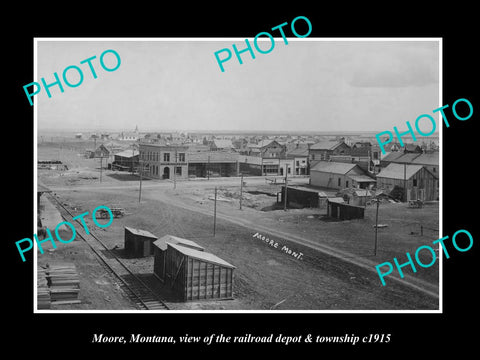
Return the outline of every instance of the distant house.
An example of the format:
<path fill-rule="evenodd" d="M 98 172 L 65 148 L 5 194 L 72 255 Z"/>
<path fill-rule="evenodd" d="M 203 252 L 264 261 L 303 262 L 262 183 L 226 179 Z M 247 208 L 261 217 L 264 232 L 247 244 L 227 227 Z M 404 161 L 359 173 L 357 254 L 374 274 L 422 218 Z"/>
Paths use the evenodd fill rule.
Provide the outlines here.
<path fill-rule="evenodd" d="M 369 187 L 371 185 L 375 184 L 376 180 L 369 176 L 368 173 L 356 164 L 325 161 L 320 161 L 310 169 L 310 184 L 313 186 L 336 189 L 351 188 L 360 188 L 364 189 Z"/>
<path fill-rule="evenodd" d="M 139 137 L 138 133 L 134 132 L 135 133 L 121 132 L 119 136 L 118 135 L 117 140 L 122 141 L 136 141 L 140 138 Z"/>
<path fill-rule="evenodd" d="M 288 174 L 292 174 L 293 164 L 293 159 L 286 159 L 286 146 L 281 144 L 275 140 L 270 140 L 264 139 L 255 144 L 248 144 L 245 151 L 241 153 L 246 156 L 239 155 L 240 168 L 240 172 L 252 175 L 278 175 L 283 176 L 286 168 Z"/>
<path fill-rule="evenodd" d="M 211 151 L 228 150 L 232 150 L 234 147 L 231 140 L 222 140 L 216 139 L 210 142 L 210 149 Z"/>
<path fill-rule="evenodd" d="M 382 189 L 390 192 L 396 185 L 407 190 L 407 201 L 412 200 L 424 200 L 422 201 L 438 200 L 438 195 L 437 182 L 438 178 L 423 165 L 404 164 L 390 163 L 387 167 L 381 170 L 379 174 L 377 174 L 377 189 Z"/>
<path fill-rule="evenodd" d="M 309 151 L 309 160 L 312 161 L 319 160 L 328 161 L 331 155 L 350 155 L 351 151 L 350 146 L 346 144 L 343 140 L 339 141 L 321 141 L 314 144 L 310 146 Z"/>
<path fill-rule="evenodd" d="M 110 156 L 110 152 L 104 144 L 99 145 L 94 151 L 90 152 L 89 158 L 107 158 Z"/>
<path fill-rule="evenodd" d="M 82 133 L 76 133 L 75 136 L 76 139 L 82 139 L 83 135 Z"/>
<path fill-rule="evenodd" d="M 422 149 L 419 145 L 411 143 L 409 143 L 404 145 L 404 152 L 407 153 L 422 153 Z"/>
<path fill-rule="evenodd" d="M 255 156 L 263 158 L 279 158 L 284 159 L 286 154 L 286 146 L 282 145 L 275 140 L 262 140 L 255 144 L 247 144 L 247 155 Z"/>
<path fill-rule="evenodd" d="M 298 175 L 309 175 L 309 170 L 308 155 L 309 153 L 308 146 L 302 145 L 297 144 L 292 150 L 287 150 L 286 157 L 288 159 L 293 159 L 294 167 L 293 174 Z"/>

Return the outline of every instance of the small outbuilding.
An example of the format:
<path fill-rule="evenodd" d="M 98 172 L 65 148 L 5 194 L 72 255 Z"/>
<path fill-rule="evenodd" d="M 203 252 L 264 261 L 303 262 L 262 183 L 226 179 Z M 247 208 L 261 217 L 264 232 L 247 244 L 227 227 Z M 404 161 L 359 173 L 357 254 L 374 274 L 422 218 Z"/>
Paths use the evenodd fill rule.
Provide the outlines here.
<path fill-rule="evenodd" d="M 341 220 L 362 219 L 364 218 L 364 214 L 365 208 L 363 207 L 348 204 L 343 202 L 343 198 L 338 201 L 335 199 L 327 199 L 327 216 Z"/>
<path fill-rule="evenodd" d="M 170 286 L 182 301 L 205 300 L 233 299 L 233 274 L 235 267 L 213 254 L 204 251 L 204 248 L 192 241 L 185 239 L 174 237 L 169 234 L 154 242 L 155 249 L 154 266 L 154 275 L 162 281 L 165 285 Z"/>
<path fill-rule="evenodd" d="M 154 235 L 149 232 L 144 230 L 125 227 L 125 243 L 124 248 L 126 253 L 131 256 L 136 257 L 145 257 L 154 254 L 154 248 L 153 244 L 158 238 Z"/>

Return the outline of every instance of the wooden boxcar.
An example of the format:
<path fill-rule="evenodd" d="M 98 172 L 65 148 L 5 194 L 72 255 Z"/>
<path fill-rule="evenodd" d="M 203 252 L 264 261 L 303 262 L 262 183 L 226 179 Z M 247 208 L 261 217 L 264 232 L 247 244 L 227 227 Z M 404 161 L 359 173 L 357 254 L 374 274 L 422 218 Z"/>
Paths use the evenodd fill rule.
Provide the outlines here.
<path fill-rule="evenodd" d="M 147 231 L 133 228 L 125 227 L 125 243 L 124 248 L 126 253 L 131 256 L 136 257 L 145 257 L 154 254 L 154 249 L 153 242 L 159 239 L 154 235 Z"/>
<path fill-rule="evenodd" d="M 155 247 L 154 274 L 168 286 L 170 286 L 178 296 L 180 300 L 187 301 L 229 299 L 233 299 L 234 266 L 214 255 L 210 253 L 189 247 L 187 247 L 180 243 L 175 243 L 167 241 L 165 250 L 156 245 L 164 246 L 161 242 L 156 242 Z"/>

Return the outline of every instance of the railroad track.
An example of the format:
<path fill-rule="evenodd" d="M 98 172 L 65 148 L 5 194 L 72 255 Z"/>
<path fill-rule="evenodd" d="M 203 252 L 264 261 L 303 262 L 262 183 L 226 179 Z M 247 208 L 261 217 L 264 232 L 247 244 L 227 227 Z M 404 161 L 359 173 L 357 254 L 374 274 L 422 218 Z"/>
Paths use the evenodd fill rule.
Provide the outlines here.
<path fill-rule="evenodd" d="M 80 221 L 78 220 L 73 220 L 74 215 L 55 197 L 49 194 L 46 194 L 48 198 L 54 201 L 58 205 L 57 207 L 64 219 L 75 226 L 76 234 L 85 241 L 85 242 L 95 254 L 102 265 L 116 280 L 121 289 L 125 292 L 128 297 L 139 309 L 148 310 L 169 310 L 168 306 L 161 299 L 150 287 L 130 270 L 114 252 L 110 249 L 89 229 L 90 234 L 86 234 Z M 109 256 L 104 255 L 105 251 Z"/>

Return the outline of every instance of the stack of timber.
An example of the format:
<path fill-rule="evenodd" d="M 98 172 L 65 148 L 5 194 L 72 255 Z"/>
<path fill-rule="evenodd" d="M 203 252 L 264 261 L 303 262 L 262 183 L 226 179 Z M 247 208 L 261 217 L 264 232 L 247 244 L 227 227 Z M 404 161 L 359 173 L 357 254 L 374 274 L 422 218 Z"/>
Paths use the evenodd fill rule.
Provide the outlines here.
<path fill-rule="evenodd" d="M 71 304 L 82 303 L 78 298 L 78 296 L 80 289 L 79 278 L 74 263 L 53 263 L 55 264 L 50 264 L 47 277 L 50 290 L 51 303 L 59 305 L 64 304 Z"/>
<path fill-rule="evenodd" d="M 46 273 L 44 269 L 38 266 L 37 271 L 37 309 L 50 309 L 50 304 L 51 300 L 50 297 L 50 293 L 47 282 Z"/>

